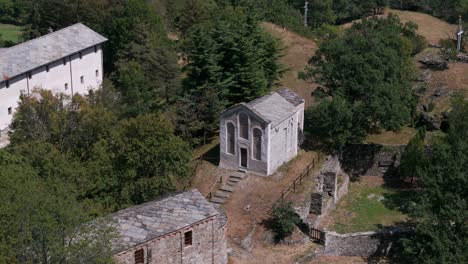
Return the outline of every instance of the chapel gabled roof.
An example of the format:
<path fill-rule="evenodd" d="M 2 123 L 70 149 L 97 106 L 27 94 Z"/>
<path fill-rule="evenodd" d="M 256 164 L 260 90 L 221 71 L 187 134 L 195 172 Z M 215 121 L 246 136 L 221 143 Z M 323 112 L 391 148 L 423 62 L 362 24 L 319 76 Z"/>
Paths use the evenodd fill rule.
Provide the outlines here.
<path fill-rule="evenodd" d="M 271 124 L 273 128 L 292 115 L 296 112 L 296 107 L 301 104 L 304 103 L 304 99 L 300 97 L 295 93 L 287 88 L 285 88 L 280 90 L 272 92 L 266 95 L 246 103 L 237 104 L 226 110 L 223 113 L 227 111 L 241 106 L 245 107 L 251 111 L 264 121 Z"/>
<path fill-rule="evenodd" d="M 73 25 L 37 38 L 0 51 L 0 81 L 8 79 L 30 71 L 39 67 L 66 57 L 90 47 L 100 44 L 108 40 L 107 39 L 91 29 L 80 23 Z"/>
<path fill-rule="evenodd" d="M 114 243 L 114 252 L 119 252 L 124 251 L 132 247 L 189 226 L 206 219 L 221 214 L 211 203 L 206 200 L 198 190 L 194 189 L 180 194 L 174 195 L 164 199 L 149 202 L 122 210 L 115 213 L 110 216 L 116 223 L 116 227 L 118 232 L 118 238 Z"/>

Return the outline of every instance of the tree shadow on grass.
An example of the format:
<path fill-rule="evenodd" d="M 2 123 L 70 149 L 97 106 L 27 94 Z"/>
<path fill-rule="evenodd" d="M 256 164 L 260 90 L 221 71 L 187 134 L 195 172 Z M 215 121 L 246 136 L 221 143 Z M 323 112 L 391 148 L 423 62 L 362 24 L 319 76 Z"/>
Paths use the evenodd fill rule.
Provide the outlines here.
<path fill-rule="evenodd" d="M 384 187 L 388 189 L 394 190 L 394 193 L 385 194 L 383 204 L 388 208 L 394 210 L 396 209 L 405 214 L 409 214 L 410 212 L 412 201 L 414 201 L 416 195 L 418 195 L 418 191 L 414 184 L 409 182 L 405 181 L 400 177 L 398 168 L 392 167 L 384 174 Z"/>

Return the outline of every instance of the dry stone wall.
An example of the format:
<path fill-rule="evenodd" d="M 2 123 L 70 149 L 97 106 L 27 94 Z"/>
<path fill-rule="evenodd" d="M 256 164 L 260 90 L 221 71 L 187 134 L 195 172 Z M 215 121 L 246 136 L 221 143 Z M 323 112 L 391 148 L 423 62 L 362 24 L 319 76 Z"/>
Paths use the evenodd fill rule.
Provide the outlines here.
<path fill-rule="evenodd" d="M 341 155 L 340 160 L 343 170 L 352 177 L 367 176 L 384 176 L 387 171 L 392 168 L 398 167 L 401 155 L 406 145 L 390 146 L 386 146 L 375 144 L 353 144 L 347 146 Z"/>
<path fill-rule="evenodd" d="M 376 255 L 381 256 L 385 256 L 389 254 L 395 241 L 403 236 L 414 232 L 410 229 L 404 229 L 396 228 L 392 230 L 379 231 L 373 232 L 364 232 L 344 234 L 340 234 L 333 232 L 325 232 L 324 255 L 331 256 L 356 256 L 367 257 Z"/>
<path fill-rule="evenodd" d="M 313 220 L 309 220 L 308 224 L 314 228 L 318 228 L 325 217 L 333 210 L 340 199 L 348 192 L 349 178 L 341 169 L 339 158 L 328 156 L 325 162 L 320 173 L 316 177 L 317 184 L 314 191 L 310 196 L 310 204 L 309 213 L 317 216 Z M 339 178 L 341 182 L 337 182 Z"/>

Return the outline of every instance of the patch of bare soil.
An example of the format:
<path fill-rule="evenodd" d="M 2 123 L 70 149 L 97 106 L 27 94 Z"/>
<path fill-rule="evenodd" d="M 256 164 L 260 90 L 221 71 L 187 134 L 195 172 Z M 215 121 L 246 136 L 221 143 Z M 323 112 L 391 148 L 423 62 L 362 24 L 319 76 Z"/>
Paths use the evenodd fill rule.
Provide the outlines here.
<path fill-rule="evenodd" d="M 422 13 L 417 12 L 405 11 L 391 9 L 387 11 L 397 14 L 402 22 L 405 23 L 409 21 L 415 22 L 419 26 L 418 33 L 422 35 L 426 38 L 429 43 L 438 43 L 442 39 L 450 37 L 454 38 L 457 26 L 448 23 L 444 21 L 430 15 Z"/>
<path fill-rule="evenodd" d="M 212 189 L 212 188 L 216 183 L 220 176 L 222 177 L 223 183 L 227 181 L 231 173 L 229 170 L 223 169 L 207 161 L 203 161 L 198 167 L 195 175 L 192 179 L 190 188 L 194 188 L 199 190 L 202 195 L 206 196 Z"/>
<path fill-rule="evenodd" d="M 313 250 L 317 245 L 309 241 L 302 244 L 294 245 L 274 245 L 270 243 L 265 228 L 262 224 L 268 217 L 268 213 L 272 206 L 279 198 L 283 189 L 290 185 L 293 180 L 303 171 L 316 155 L 314 152 L 303 152 L 296 158 L 280 171 L 276 174 L 268 177 L 256 176 L 251 175 L 239 183 L 227 203 L 223 206 L 227 214 L 229 220 L 228 231 L 228 245 L 232 250 L 230 258 L 230 263 L 236 264 L 257 263 L 294 263 L 296 257 L 309 252 Z M 252 248 L 250 252 L 241 246 L 242 242 L 251 232 L 256 225 L 255 233 L 251 237 Z"/>
<path fill-rule="evenodd" d="M 309 107 L 313 102 L 313 98 L 311 94 L 316 88 L 317 84 L 307 82 L 298 78 L 298 73 L 304 70 L 305 66 L 308 64 L 308 60 L 313 56 L 318 48 L 318 46 L 313 40 L 299 35 L 284 28 L 268 22 L 263 22 L 262 26 L 265 30 L 281 41 L 281 45 L 283 49 L 283 57 L 279 60 L 287 69 L 282 78 L 278 82 L 279 87 L 287 87 L 289 88 L 305 99 L 305 108 Z"/>
<path fill-rule="evenodd" d="M 468 97 L 468 63 L 449 63 L 449 69 L 442 71 L 433 71 L 431 77 L 428 82 L 428 88 L 420 102 L 428 104 L 432 102 L 436 105 L 434 110 L 436 114 L 446 111 L 450 108 L 450 104 L 451 96 L 458 91 Z"/>
<path fill-rule="evenodd" d="M 401 22 L 405 23 L 411 21 L 418 24 L 418 33 L 425 37 L 428 42 L 436 44 L 442 39 L 448 38 L 450 37 L 454 38 L 457 26 L 446 22 L 430 15 L 418 12 L 395 10 L 397 9 L 386 9 L 383 15 L 379 15 L 379 17 L 386 17 L 389 13 L 393 13 L 399 16 Z M 343 28 L 348 28 L 352 26 L 355 22 L 359 22 L 362 20 L 357 20 L 352 22 L 348 23 L 342 25 Z"/>

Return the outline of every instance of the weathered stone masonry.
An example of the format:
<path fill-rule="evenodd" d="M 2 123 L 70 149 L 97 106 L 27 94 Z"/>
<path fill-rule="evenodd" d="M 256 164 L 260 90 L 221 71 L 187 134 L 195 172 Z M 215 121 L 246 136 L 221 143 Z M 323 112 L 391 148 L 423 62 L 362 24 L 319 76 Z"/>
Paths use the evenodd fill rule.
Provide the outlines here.
<path fill-rule="evenodd" d="M 225 214 L 221 213 L 205 200 L 197 189 L 158 201 L 152 202 L 117 212 L 113 217 L 118 223 L 117 228 L 120 234 L 119 238 L 113 242 L 115 258 L 118 263 L 125 263 L 132 264 L 136 263 L 136 252 L 142 249 L 143 255 L 142 263 L 182 264 L 186 263 L 197 264 L 223 264 L 227 263 L 227 219 Z M 189 241 L 185 236 L 191 232 Z"/>
<path fill-rule="evenodd" d="M 340 234 L 333 232 L 325 231 L 325 242 L 324 255 L 335 256 L 358 256 L 367 257 L 375 255 L 381 256 L 385 256 L 389 254 L 395 241 L 405 235 L 414 232 L 410 229 L 401 229 L 397 228 L 392 230 L 388 230 L 371 232 L 363 232 L 344 234 Z"/>

